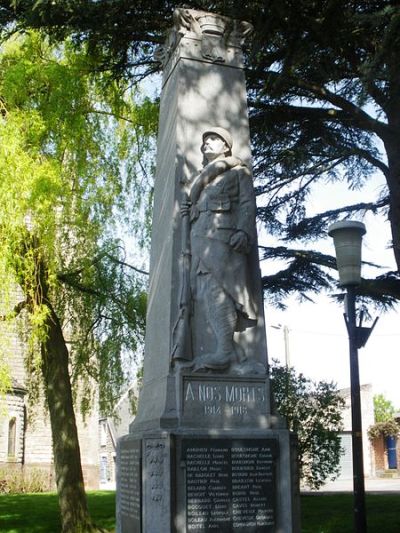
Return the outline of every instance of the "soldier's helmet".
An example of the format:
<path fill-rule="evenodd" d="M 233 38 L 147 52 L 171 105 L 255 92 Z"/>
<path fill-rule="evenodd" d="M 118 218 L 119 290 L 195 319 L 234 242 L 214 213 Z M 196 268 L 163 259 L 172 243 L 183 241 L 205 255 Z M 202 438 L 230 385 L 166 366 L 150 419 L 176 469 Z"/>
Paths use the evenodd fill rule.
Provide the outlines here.
<path fill-rule="evenodd" d="M 222 138 L 229 148 L 230 152 L 232 150 L 233 142 L 233 140 L 231 134 L 225 129 L 221 127 L 211 127 L 204 132 L 202 138 L 204 143 L 206 137 L 211 134 L 215 134 Z"/>

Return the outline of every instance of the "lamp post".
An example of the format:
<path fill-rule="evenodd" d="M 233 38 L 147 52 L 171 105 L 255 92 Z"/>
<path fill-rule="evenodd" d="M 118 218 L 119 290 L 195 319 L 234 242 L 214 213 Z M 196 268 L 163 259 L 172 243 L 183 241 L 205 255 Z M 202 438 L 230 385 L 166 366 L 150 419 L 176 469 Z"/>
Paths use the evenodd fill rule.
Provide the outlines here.
<path fill-rule="evenodd" d="M 341 221 L 330 226 L 328 232 L 334 240 L 339 278 L 339 285 L 347 289 L 347 307 L 345 317 L 349 340 L 351 398 L 352 434 L 353 481 L 354 501 L 354 532 L 359 533 L 366 533 L 367 529 L 366 518 L 362 434 L 362 427 L 359 370 L 358 359 L 358 349 L 365 344 L 375 324 L 370 328 L 357 327 L 355 302 L 356 288 L 361 283 L 361 251 L 362 237 L 366 232 L 364 224 L 356 221 Z"/>

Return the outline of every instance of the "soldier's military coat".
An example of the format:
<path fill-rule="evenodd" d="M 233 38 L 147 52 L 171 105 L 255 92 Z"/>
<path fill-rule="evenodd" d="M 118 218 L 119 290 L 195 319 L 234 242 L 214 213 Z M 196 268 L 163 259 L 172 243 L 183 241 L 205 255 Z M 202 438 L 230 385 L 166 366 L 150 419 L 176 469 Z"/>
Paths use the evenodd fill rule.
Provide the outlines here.
<path fill-rule="evenodd" d="M 256 324 L 256 316 L 254 308 L 254 296 L 252 292 L 252 281 L 249 277 L 249 255 L 256 241 L 255 236 L 255 216 L 256 208 L 252 177 L 250 171 L 236 158 L 230 158 L 226 164 L 228 168 L 223 172 L 208 178 L 204 184 L 199 183 L 192 189 L 191 198 L 192 202 L 191 215 L 191 283 L 193 294 L 195 295 L 198 276 L 202 274 L 210 274 L 225 291 L 232 297 L 238 312 L 238 319 L 236 330 L 241 331 Z M 230 245 L 232 237 L 238 232 L 243 232 L 246 237 L 246 246 L 241 252 L 237 251 Z"/>

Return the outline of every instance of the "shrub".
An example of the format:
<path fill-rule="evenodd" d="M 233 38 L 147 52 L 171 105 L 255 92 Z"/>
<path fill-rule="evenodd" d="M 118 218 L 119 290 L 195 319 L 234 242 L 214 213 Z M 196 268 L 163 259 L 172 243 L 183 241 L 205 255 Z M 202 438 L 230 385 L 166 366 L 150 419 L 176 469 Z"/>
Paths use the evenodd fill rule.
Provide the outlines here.
<path fill-rule="evenodd" d="M 280 364 L 276 360 L 272 360 L 270 368 L 272 389 L 275 403 L 278 413 L 286 419 L 289 429 L 297 435 L 298 447 L 298 461 L 301 481 L 311 489 L 319 489 L 327 479 L 334 480 L 340 469 L 340 459 L 342 452 L 340 434 L 343 428 L 342 421 L 342 412 L 345 402 L 338 392 L 335 384 L 323 381 L 314 382 L 302 374 L 297 374 L 294 368 L 288 368 Z"/>
<path fill-rule="evenodd" d="M 19 493 L 37 493 L 44 492 L 49 489 L 49 484 L 48 473 L 44 470 L 37 468 L 26 470 L 23 468 L 4 468 L 0 468 L 0 493 L 16 494 Z"/>
<path fill-rule="evenodd" d="M 382 436 L 384 437 L 391 436 L 397 436 L 400 432 L 400 426 L 394 419 L 383 422 L 378 422 L 371 426 L 368 430 L 368 435 L 371 441 L 372 440 L 376 439 Z"/>

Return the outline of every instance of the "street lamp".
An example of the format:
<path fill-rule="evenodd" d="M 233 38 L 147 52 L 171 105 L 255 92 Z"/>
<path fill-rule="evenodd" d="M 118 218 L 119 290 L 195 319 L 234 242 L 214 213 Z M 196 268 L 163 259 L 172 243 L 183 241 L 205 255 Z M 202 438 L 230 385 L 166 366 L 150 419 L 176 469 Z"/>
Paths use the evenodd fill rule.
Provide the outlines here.
<path fill-rule="evenodd" d="M 364 327 L 356 325 L 356 312 L 355 303 L 356 287 L 361 283 L 361 252 L 362 236 L 366 233 L 365 224 L 355 221 L 341 221 L 329 226 L 328 233 L 334 240 L 339 278 L 339 286 L 347 288 L 347 302 L 345 318 L 349 339 L 350 365 L 351 397 L 352 432 L 353 481 L 354 499 L 354 532 L 359 533 L 366 533 L 367 529 L 366 518 L 362 436 L 361 402 L 358 357 L 358 349 L 365 345 L 372 330 L 376 323 L 377 318 L 371 328 Z"/>

